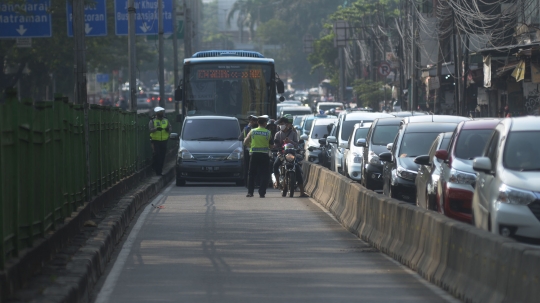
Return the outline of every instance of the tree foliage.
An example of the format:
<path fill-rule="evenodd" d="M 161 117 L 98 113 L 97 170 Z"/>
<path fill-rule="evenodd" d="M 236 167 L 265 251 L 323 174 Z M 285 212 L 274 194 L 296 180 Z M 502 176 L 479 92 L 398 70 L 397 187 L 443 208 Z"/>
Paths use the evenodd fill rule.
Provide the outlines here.
<path fill-rule="evenodd" d="M 385 100 L 384 83 L 382 82 L 378 82 L 367 79 L 359 78 L 361 79 L 356 79 L 353 83 L 353 89 L 358 99 L 362 104 L 363 106 L 367 106 L 374 109 L 378 109 L 379 102 Z"/>

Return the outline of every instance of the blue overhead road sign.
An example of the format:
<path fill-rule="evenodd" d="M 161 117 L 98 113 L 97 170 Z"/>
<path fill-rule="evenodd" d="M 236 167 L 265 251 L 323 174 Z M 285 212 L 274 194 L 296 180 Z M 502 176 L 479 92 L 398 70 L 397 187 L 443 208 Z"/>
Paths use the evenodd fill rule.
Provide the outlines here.
<path fill-rule="evenodd" d="M 106 4 L 106 0 L 93 0 L 85 5 L 85 30 L 86 36 L 107 36 L 107 25 Z M 67 0 L 67 28 L 69 37 L 73 37 L 73 18 L 72 7 L 71 3 Z"/>
<path fill-rule="evenodd" d="M 135 21 L 136 35 L 154 35 L 158 33 L 158 0 L 140 0 L 135 2 Z M 128 35 L 128 13 L 127 9 L 128 5 L 128 0 L 115 0 L 115 11 L 116 35 Z M 165 34 L 171 34 L 173 31 L 172 18 L 172 0 L 163 0 L 163 26 Z"/>
<path fill-rule="evenodd" d="M 50 0 L 27 0 L 26 3 L 4 3 L 0 4 L 0 38 L 23 38 L 52 37 L 51 15 L 49 12 L 50 4 Z"/>

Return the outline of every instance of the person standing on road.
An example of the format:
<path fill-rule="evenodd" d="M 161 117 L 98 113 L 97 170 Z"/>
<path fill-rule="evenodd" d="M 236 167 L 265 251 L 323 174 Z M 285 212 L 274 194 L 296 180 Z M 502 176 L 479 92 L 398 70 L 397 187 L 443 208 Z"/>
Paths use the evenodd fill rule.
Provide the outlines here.
<path fill-rule="evenodd" d="M 149 123 L 150 136 L 153 152 L 153 159 L 152 166 L 157 174 L 155 175 L 161 176 L 166 154 L 167 148 L 167 144 L 171 130 L 171 125 L 168 120 L 164 117 L 165 109 L 161 107 L 156 107 L 154 111 L 156 115 Z"/>
<path fill-rule="evenodd" d="M 270 146 L 273 142 L 270 131 L 266 129 L 268 118 L 268 116 L 264 115 L 257 118 L 258 127 L 251 130 L 244 140 L 244 144 L 250 147 L 250 159 L 248 179 L 248 193 L 245 197 L 253 197 L 256 176 L 258 176 L 261 180 L 258 192 L 259 192 L 260 198 L 264 198 L 265 196 L 268 183 L 269 169 L 269 154 Z"/>
<path fill-rule="evenodd" d="M 281 150 L 285 144 L 293 144 L 295 149 L 297 149 L 299 144 L 298 135 L 296 131 L 292 128 L 293 119 L 290 115 L 286 115 L 278 120 L 279 130 L 275 135 L 274 142 L 277 148 Z M 305 192 L 303 181 L 303 173 L 301 167 L 297 164 L 296 169 L 297 184 L 300 190 L 300 197 L 308 197 Z M 279 169 L 282 163 L 280 157 L 277 157 L 274 163 L 273 167 L 273 171 L 276 181 L 274 185 L 275 188 L 279 188 Z"/>
<path fill-rule="evenodd" d="M 257 128 L 257 117 L 252 115 L 250 115 L 248 119 L 248 125 L 245 126 L 242 132 L 239 137 L 239 140 L 244 141 L 247 136 L 252 129 Z M 247 189 L 248 175 L 248 174 L 250 159 L 250 155 L 249 146 L 247 146 L 244 142 L 244 181 Z"/>

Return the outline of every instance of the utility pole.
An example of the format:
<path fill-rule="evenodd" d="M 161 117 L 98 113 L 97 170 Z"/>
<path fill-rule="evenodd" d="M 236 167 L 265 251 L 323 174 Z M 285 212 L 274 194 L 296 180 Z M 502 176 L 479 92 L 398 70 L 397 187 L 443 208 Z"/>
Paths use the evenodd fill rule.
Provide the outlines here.
<path fill-rule="evenodd" d="M 412 22 L 411 31 L 411 48 L 412 46 L 411 53 L 411 77 L 410 106 L 410 110 L 414 112 L 416 102 L 417 94 L 416 90 L 417 68 L 417 56 L 416 51 L 417 53 L 416 42 L 416 26 L 415 4 L 413 3 L 410 10 L 411 12 L 411 24 Z"/>
<path fill-rule="evenodd" d="M 158 0 L 158 43 L 159 61 L 158 66 L 158 79 L 160 88 L 159 91 L 160 95 L 159 102 L 159 106 L 165 108 L 165 95 L 164 91 L 165 87 L 164 78 L 164 63 L 163 36 L 164 32 L 163 23 L 163 0 Z M 177 33 L 173 33 L 174 36 Z"/>
<path fill-rule="evenodd" d="M 469 63 L 468 65 L 469 57 L 469 50 L 470 42 L 468 34 L 465 34 L 466 44 L 464 59 L 464 66 L 463 83 L 462 88 L 463 92 L 462 99 L 462 114 L 463 116 L 467 116 L 467 104 L 466 100 L 467 100 L 466 96 L 467 82 L 467 74 L 469 71 Z"/>
<path fill-rule="evenodd" d="M 457 35 L 455 18 L 455 14 L 452 10 L 453 22 L 452 30 L 453 38 L 453 46 L 454 68 L 454 113 L 456 116 L 459 112 L 459 78 L 460 80 L 459 73 L 459 66 L 457 40 Z"/>
<path fill-rule="evenodd" d="M 175 88 L 179 85 L 178 72 L 178 40 L 177 33 L 178 29 L 177 14 L 177 0 L 173 0 L 172 3 L 172 8 L 173 14 L 172 18 L 173 26 L 173 60 L 174 78 L 173 76 L 174 82 L 173 89 L 177 89 Z M 178 102 L 175 101 L 175 113 L 178 113 Z"/>
<path fill-rule="evenodd" d="M 136 47 L 135 24 L 135 11 L 134 0 L 128 0 L 128 45 L 129 67 L 129 77 L 130 99 L 130 110 L 135 111 L 137 110 L 136 94 L 138 90 L 136 80 Z"/>
<path fill-rule="evenodd" d="M 76 81 L 75 90 L 75 103 L 83 105 L 83 113 L 84 119 L 83 123 L 84 131 L 85 156 L 86 176 L 85 174 L 86 184 L 86 198 L 88 202 L 91 198 L 90 162 L 89 135 L 89 117 L 88 115 L 89 105 L 87 101 L 86 72 L 85 49 L 85 29 L 84 0 L 73 0 L 73 28 L 75 47 L 75 77 Z"/>

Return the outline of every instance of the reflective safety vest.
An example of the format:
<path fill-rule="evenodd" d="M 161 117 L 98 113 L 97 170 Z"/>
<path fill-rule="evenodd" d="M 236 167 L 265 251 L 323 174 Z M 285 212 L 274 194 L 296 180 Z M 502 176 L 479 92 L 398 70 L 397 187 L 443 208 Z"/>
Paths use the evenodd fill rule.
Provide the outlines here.
<path fill-rule="evenodd" d="M 150 132 L 150 136 L 151 140 L 160 141 L 164 141 L 169 139 L 169 133 L 165 130 L 168 128 L 169 124 L 168 120 L 164 118 L 162 120 L 154 119 L 153 121 L 155 129 L 156 128 L 161 127 L 162 129 L 161 131 L 157 130 L 155 132 L 151 133 Z"/>
<path fill-rule="evenodd" d="M 271 136 L 271 132 L 265 128 L 257 127 L 259 128 L 252 129 L 250 133 L 251 133 L 251 147 L 250 152 L 252 153 L 256 152 L 259 153 L 268 153 L 269 149 L 269 143 Z"/>

